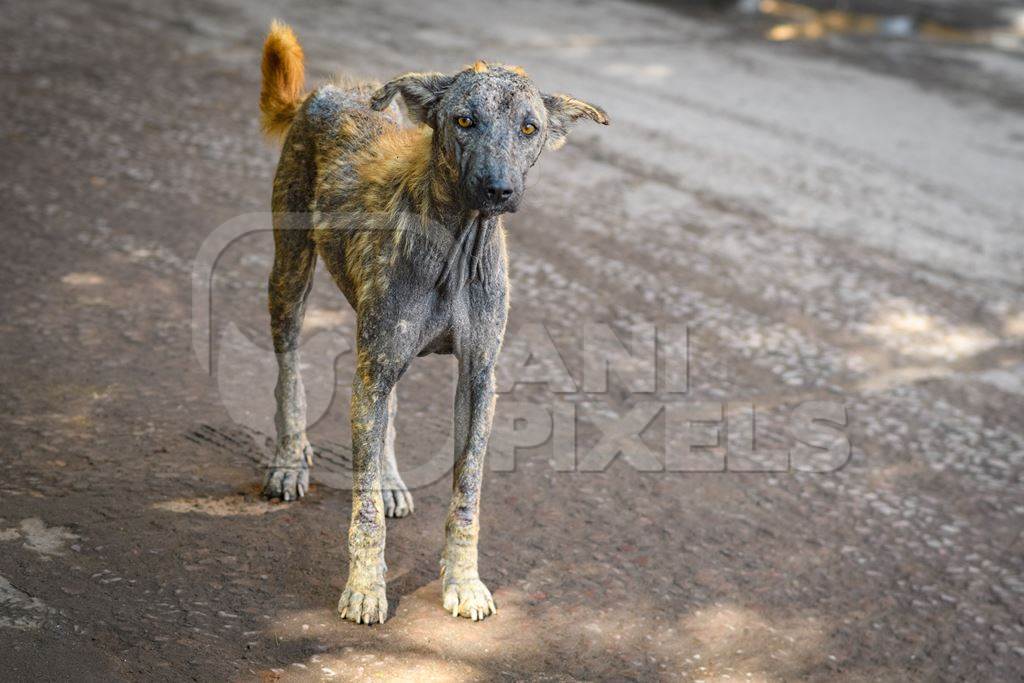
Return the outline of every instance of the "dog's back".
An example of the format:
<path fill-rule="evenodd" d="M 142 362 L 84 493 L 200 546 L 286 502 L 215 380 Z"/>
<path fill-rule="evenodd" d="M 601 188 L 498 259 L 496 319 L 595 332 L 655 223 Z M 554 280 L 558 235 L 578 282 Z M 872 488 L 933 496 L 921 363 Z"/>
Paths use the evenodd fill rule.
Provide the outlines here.
<path fill-rule="evenodd" d="M 380 280 L 376 272 L 394 251 L 395 235 L 404 232 L 404 219 L 411 206 L 397 206 L 395 200 L 411 179 L 416 179 L 417 159 L 426 160 L 429 147 L 429 131 L 403 126 L 402 114 L 395 102 L 380 112 L 371 107 L 371 95 L 381 87 L 378 82 L 340 77 L 308 93 L 303 93 L 304 69 L 302 51 L 290 27 L 275 22 L 265 43 L 262 68 L 263 78 L 260 101 L 262 130 L 270 137 L 284 138 L 272 196 L 277 250 L 286 252 L 303 251 L 313 242 L 325 265 L 354 308 L 364 284 Z M 423 144 L 408 144 L 419 139 Z"/>
<path fill-rule="evenodd" d="M 378 82 L 340 78 L 304 94 L 304 56 L 292 29 L 275 21 L 264 45 L 260 102 L 261 126 L 268 137 L 284 139 L 275 185 L 273 211 L 298 212 L 335 210 L 341 207 L 313 206 L 315 187 L 327 185 L 336 198 L 348 193 L 340 192 L 354 177 L 352 165 L 354 156 L 384 134 L 397 132 L 400 127 L 400 111 L 393 105 L 381 113 L 370 108 L 371 96 L 380 86 Z"/>

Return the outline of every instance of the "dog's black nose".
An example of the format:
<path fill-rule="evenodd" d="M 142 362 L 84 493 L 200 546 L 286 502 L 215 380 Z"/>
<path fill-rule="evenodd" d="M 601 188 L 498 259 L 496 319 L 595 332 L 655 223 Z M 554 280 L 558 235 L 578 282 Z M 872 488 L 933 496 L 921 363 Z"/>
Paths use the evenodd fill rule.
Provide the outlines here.
<path fill-rule="evenodd" d="M 494 201 L 505 201 L 513 195 L 514 190 L 511 184 L 506 181 L 496 180 L 492 178 L 486 183 L 486 193 L 489 200 Z"/>

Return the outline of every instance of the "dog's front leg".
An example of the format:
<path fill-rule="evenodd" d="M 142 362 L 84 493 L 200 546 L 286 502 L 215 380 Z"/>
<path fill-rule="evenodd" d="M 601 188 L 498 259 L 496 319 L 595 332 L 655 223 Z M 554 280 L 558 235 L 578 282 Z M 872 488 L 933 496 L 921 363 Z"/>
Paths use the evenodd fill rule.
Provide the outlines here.
<path fill-rule="evenodd" d="M 474 367 L 472 362 L 460 362 L 460 375 L 455 402 L 456 454 L 452 497 L 446 525 L 446 544 L 441 563 L 444 608 L 456 615 L 478 620 L 497 612 L 490 591 L 479 578 L 478 564 L 479 512 L 484 459 L 492 422 L 495 399 L 495 383 L 492 362 L 482 367 Z"/>
<path fill-rule="evenodd" d="M 385 589 L 385 513 L 382 492 L 382 452 L 388 417 L 387 404 L 388 396 L 397 379 L 397 373 L 377 364 L 361 363 L 354 378 L 351 406 L 351 417 L 353 441 L 353 487 L 352 512 L 348 543 L 349 555 L 349 573 L 347 583 L 338 605 L 341 616 L 354 622 L 371 624 L 385 621 L 388 608 Z"/>

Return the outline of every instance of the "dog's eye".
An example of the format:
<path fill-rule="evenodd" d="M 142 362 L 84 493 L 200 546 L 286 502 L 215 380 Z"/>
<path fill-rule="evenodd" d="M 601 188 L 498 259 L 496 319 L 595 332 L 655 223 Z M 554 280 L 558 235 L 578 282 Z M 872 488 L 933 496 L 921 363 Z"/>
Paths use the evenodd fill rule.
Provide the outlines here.
<path fill-rule="evenodd" d="M 536 128 L 533 124 L 529 123 L 524 123 L 521 128 L 521 132 L 525 135 L 529 136 L 534 134 L 536 132 Z"/>
<path fill-rule="evenodd" d="M 474 122 L 470 117 L 460 116 L 456 120 L 457 125 L 462 128 L 467 128 L 472 127 Z"/>

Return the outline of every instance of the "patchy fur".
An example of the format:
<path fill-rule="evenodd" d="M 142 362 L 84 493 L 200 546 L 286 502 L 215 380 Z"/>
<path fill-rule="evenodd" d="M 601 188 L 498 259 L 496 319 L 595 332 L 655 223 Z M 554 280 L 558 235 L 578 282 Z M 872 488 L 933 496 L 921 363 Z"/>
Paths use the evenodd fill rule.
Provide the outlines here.
<path fill-rule="evenodd" d="M 285 137 L 273 189 L 275 257 L 268 288 L 272 335 L 279 367 L 276 395 L 277 448 L 266 477 L 265 494 L 288 501 L 306 495 L 313 454 L 305 435 L 306 415 L 297 344 L 316 262 L 320 259 L 357 314 L 356 370 L 352 388 L 353 500 L 348 540 L 349 574 L 338 608 L 343 618 L 362 623 L 383 622 L 387 616 L 384 553 L 387 518 L 412 513 L 413 500 L 398 471 L 394 450 L 395 386 L 414 357 L 433 353 L 454 354 L 459 362 L 459 380 L 456 392 L 454 481 L 442 560 L 443 606 L 453 614 L 480 620 L 497 610 L 477 571 L 478 520 L 484 457 L 495 403 L 494 368 L 502 342 L 508 310 L 507 256 L 501 214 L 516 210 L 524 190 L 526 175 L 545 147 L 560 145 L 571 125 L 583 116 L 607 124 L 603 110 L 572 97 L 542 95 L 521 68 L 480 61 L 454 74 L 410 72 L 381 85 L 367 81 L 337 80 L 302 96 L 302 51 L 289 27 L 274 22 L 264 50 L 261 110 L 264 131 Z M 404 126 L 394 100 L 400 96 L 413 127 Z"/>

